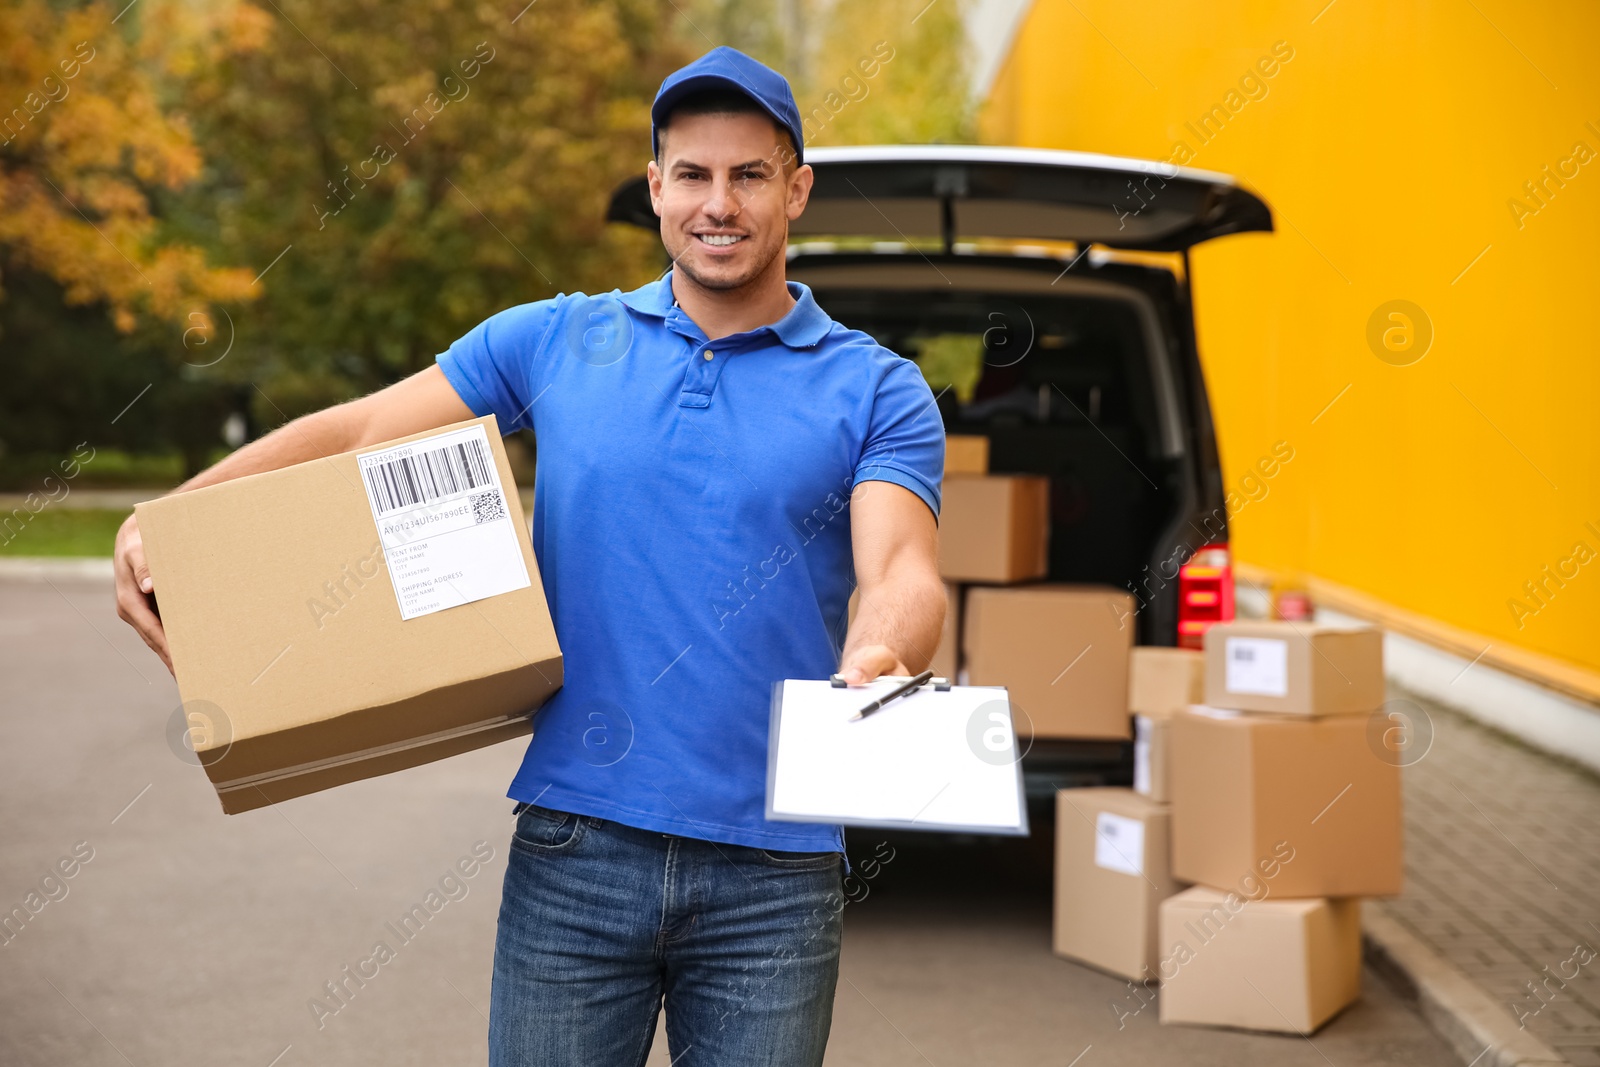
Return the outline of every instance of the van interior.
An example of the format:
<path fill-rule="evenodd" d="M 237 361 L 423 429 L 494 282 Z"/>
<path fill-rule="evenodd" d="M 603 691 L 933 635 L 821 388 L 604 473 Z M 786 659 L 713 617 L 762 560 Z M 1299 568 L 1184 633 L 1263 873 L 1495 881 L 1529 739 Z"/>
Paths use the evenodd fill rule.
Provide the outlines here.
<path fill-rule="evenodd" d="M 1164 353 L 1148 300 L 1137 289 L 1098 279 L 1052 279 L 1052 273 L 995 265 L 873 261 L 849 264 L 832 255 L 826 263 L 791 263 L 789 277 L 810 285 L 820 305 L 843 325 L 864 331 L 889 349 L 919 363 L 935 392 L 947 433 L 988 436 L 991 473 L 1038 473 L 1051 478 L 1049 581 L 1105 584 L 1127 590 L 1138 579 L 1181 499 L 1168 482 L 1183 439 L 1170 358 Z"/>

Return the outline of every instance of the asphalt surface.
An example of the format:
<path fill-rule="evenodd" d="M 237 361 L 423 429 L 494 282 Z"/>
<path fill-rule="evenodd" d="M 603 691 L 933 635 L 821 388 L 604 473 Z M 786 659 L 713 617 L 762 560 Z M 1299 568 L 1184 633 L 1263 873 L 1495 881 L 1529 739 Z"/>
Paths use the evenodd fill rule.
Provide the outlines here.
<path fill-rule="evenodd" d="M 42 886 L 53 898 L 0 948 L 0 1062 L 9 1065 L 123 1065 L 473 1064 L 484 1062 L 490 962 L 511 818 L 503 793 L 521 754 L 518 742 L 237 816 L 224 816 L 200 769 L 173 752 L 166 731 L 179 697 L 163 666 L 115 616 L 108 582 L 58 579 L 51 581 L 0 580 L 0 657 L 5 735 L 0 758 L 0 910 L 9 911 Z M 1125 983 L 1050 954 L 1049 825 L 1039 823 L 1030 842 L 958 841 L 942 837 L 894 837 L 894 855 L 846 912 L 845 942 L 828 1063 L 842 1067 L 913 1064 L 1142 1065 L 1452 1065 L 1456 1059 L 1406 1002 L 1369 970 L 1362 1000 L 1311 1038 L 1160 1026 L 1150 1008 L 1119 1025 L 1110 1005 L 1126 995 Z M 308 1005 L 343 968 L 367 957 L 389 921 L 404 913 L 474 848 L 494 853 L 480 871 L 337 1012 L 319 1017 Z M 852 832 L 851 853 L 869 857 L 882 837 Z M 660 1035 L 649 1063 L 669 1063 Z M 72 877 L 47 879 L 64 859 Z"/>

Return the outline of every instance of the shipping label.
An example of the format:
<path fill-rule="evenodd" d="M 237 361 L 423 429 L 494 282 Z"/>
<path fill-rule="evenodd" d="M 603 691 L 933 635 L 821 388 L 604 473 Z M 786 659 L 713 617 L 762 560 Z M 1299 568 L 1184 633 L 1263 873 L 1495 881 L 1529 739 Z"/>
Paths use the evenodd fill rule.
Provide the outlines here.
<path fill-rule="evenodd" d="M 483 424 L 474 425 L 361 455 L 357 459 L 403 619 L 407 620 L 527 587 L 531 584 L 521 549 L 522 531 L 513 519 Z"/>
<path fill-rule="evenodd" d="M 1288 695 L 1287 663 L 1288 659 L 1287 641 L 1275 638 L 1245 637 L 1227 637 L 1225 644 L 1225 691 L 1232 693 L 1241 693 L 1283 697 Z"/>
<path fill-rule="evenodd" d="M 1096 821 L 1095 863 L 1099 867 L 1136 876 L 1143 874 L 1144 841 L 1145 828 L 1142 821 L 1108 812 L 1099 812 Z"/>

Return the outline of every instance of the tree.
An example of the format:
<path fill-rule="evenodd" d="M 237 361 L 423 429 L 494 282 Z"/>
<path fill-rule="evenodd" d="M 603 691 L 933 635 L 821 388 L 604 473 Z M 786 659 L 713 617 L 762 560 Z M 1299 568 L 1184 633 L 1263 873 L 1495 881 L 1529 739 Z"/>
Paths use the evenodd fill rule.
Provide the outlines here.
<path fill-rule="evenodd" d="M 700 53 L 717 44 L 732 44 L 788 75 L 803 119 L 808 143 L 819 145 L 960 142 L 973 140 L 973 108 L 969 90 L 970 61 L 961 0 L 748 0 L 700 0 L 688 6 L 683 33 L 690 46 Z"/>
<path fill-rule="evenodd" d="M 249 18 L 212 16 L 206 9 L 180 19 L 171 7 L 157 10 L 143 33 L 121 4 L 61 5 L 32 0 L 0 1 L 0 358 L 7 385 L 0 393 L 0 457 L 13 478 L 31 484 L 86 438 L 96 447 L 182 448 L 191 467 L 204 462 L 232 399 L 219 396 L 213 384 L 182 379 L 180 363 L 213 339 L 213 314 L 254 294 L 251 270 L 212 267 L 198 243 L 174 240 L 159 203 L 194 183 L 203 160 L 177 102 L 168 91 L 171 73 L 253 45 Z"/>
<path fill-rule="evenodd" d="M 142 315 L 177 322 L 217 301 L 238 301 L 250 295 L 250 274 L 243 270 L 211 268 L 197 246 L 166 241 L 147 194 L 149 188 L 180 189 L 199 175 L 201 160 L 184 119 L 164 106 L 150 68 L 127 42 L 110 7 L 98 2 L 64 12 L 42 0 L 5 0 L 0 5 L 0 143 L 0 261 L 6 270 L 33 271 L 59 282 L 68 304 L 103 304 L 120 331 L 132 331 Z"/>
<path fill-rule="evenodd" d="M 603 223 L 612 186 L 643 169 L 650 152 L 648 106 L 662 77 L 688 58 L 665 25 L 674 12 L 649 0 L 543 0 L 530 6 L 450 0 L 398 8 L 376 0 L 277 0 L 263 46 L 196 69 L 183 83 L 197 130 L 216 166 L 174 202 L 173 215 L 194 239 L 265 272 L 261 300 L 237 319 L 234 353 L 211 374 L 260 382 L 263 421 L 272 422 L 388 383 L 429 364 L 451 341 L 496 310 L 563 291 L 608 289 L 639 284 L 660 268 L 657 241 Z"/>

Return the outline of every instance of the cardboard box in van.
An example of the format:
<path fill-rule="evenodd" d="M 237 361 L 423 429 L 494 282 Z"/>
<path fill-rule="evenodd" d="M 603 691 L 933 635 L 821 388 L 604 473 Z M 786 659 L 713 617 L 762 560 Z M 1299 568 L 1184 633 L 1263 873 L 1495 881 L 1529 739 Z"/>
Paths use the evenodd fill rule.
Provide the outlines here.
<path fill-rule="evenodd" d="M 950 474 L 944 478 L 939 526 L 940 572 L 947 581 L 1011 583 L 1044 577 L 1048 570 L 1048 533 L 1049 483 L 1046 477 L 1031 475 L 996 475 Z"/>
<path fill-rule="evenodd" d="M 563 684 L 562 658 L 497 423 L 492 415 L 363 449 L 141 503 L 136 511 L 195 753 L 230 814 L 446 757 L 531 732 L 529 716 Z"/>
<path fill-rule="evenodd" d="M 944 474 L 974 474 L 983 475 L 989 473 L 989 462 L 990 442 L 986 436 L 978 435 L 951 434 L 946 437 Z"/>
<path fill-rule="evenodd" d="M 1134 628 L 1134 606 L 1131 594 L 1110 586 L 1040 583 L 1009 587 L 968 587 L 962 619 L 964 684 L 1008 686 L 1018 733 L 1047 738 L 1128 739 L 1131 730 L 1127 699 L 1128 655 Z"/>
<path fill-rule="evenodd" d="M 1131 651 L 1129 670 L 1129 704 L 1131 712 L 1152 717 L 1167 717 L 1192 704 L 1204 703 L 1204 655 L 1197 649 L 1160 646 L 1136 646 Z"/>

